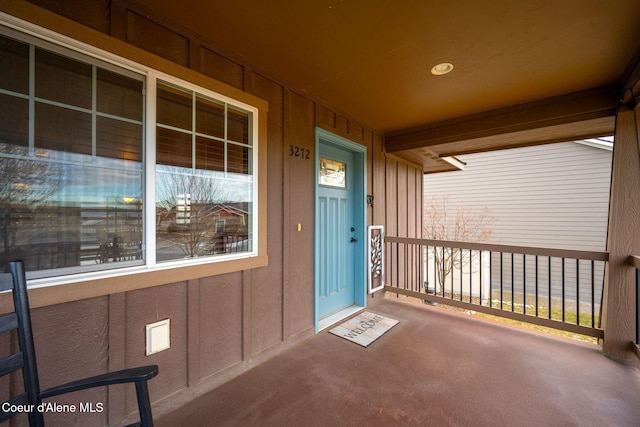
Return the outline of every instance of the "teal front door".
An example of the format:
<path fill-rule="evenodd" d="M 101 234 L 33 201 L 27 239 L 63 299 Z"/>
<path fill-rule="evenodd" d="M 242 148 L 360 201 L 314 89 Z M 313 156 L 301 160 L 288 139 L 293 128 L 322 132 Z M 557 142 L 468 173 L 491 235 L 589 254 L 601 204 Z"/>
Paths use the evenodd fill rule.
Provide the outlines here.
<path fill-rule="evenodd" d="M 364 186 L 364 162 L 365 154 L 348 146 L 342 146 L 331 138 L 339 138 L 332 135 L 319 133 L 327 138 L 318 139 L 316 198 L 316 321 L 354 305 L 364 305 L 364 263 L 363 246 L 365 237 Z"/>

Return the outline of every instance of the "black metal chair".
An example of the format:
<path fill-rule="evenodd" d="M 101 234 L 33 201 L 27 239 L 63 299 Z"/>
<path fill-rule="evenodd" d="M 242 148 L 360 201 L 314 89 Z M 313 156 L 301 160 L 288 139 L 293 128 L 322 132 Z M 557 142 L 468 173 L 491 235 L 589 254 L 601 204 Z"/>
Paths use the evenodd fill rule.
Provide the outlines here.
<path fill-rule="evenodd" d="M 0 359 L 0 376 L 8 375 L 15 371 L 21 370 L 24 384 L 24 392 L 13 397 L 5 403 L 0 411 L 0 422 L 7 420 L 28 408 L 33 410 L 28 412 L 30 427 L 44 426 L 44 420 L 43 413 L 37 411 L 42 399 L 76 391 L 97 387 L 127 383 L 135 383 L 140 419 L 140 423 L 133 424 L 152 427 L 153 423 L 147 381 L 158 374 L 158 367 L 153 365 L 122 370 L 79 380 L 41 391 L 39 384 L 26 283 L 24 265 L 22 261 L 13 261 L 9 263 L 10 273 L 0 273 L 0 291 L 13 290 L 14 312 L 0 316 L 0 333 L 6 333 L 17 329 L 20 351 Z M 13 405 L 17 412 L 7 411 Z M 17 405 L 34 405 L 26 407 Z"/>

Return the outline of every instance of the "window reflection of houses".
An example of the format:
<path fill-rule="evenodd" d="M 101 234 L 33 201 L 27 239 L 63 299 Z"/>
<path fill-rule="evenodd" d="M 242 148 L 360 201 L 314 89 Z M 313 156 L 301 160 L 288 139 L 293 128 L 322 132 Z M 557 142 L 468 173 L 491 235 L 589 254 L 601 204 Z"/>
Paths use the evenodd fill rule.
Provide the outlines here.
<path fill-rule="evenodd" d="M 228 204 L 218 204 L 212 207 L 211 211 L 215 219 L 216 236 L 212 254 L 223 253 L 248 251 L 248 229 L 247 225 L 248 211 L 242 207 L 246 203 L 232 203 Z"/>
<path fill-rule="evenodd" d="M 156 210 L 159 241 L 157 245 L 158 261 L 175 259 L 178 249 L 186 256 L 191 257 L 250 251 L 248 219 L 248 202 L 233 202 L 219 203 L 194 201 L 187 197 L 179 197 L 177 204 L 168 210 L 160 208 Z"/>

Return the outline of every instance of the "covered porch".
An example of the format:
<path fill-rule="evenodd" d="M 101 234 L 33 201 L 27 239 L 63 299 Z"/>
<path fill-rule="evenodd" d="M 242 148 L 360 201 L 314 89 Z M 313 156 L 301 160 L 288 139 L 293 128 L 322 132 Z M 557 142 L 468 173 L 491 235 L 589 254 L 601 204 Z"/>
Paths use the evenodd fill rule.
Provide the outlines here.
<path fill-rule="evenodd" d="M 35 226 L 22 225 L 16 244 L 5 243 L 5 257 L 15 259 L 18 248 L 43 248 L 50 265 L 33 256 L 30 297 L 43 386 L 50 386 L 80 377 L 146 364 L 158 364 L 161 374 L 149 385 L 155 421 L 158 426 L 261 425 L 632 425 L 640 418 L 640 369 L 635 352 L 638 335 L 636 274 L 640 266 L 640 196 L 640 54 L 637 31 L 640 3 L 628 0 L 613 6 L 597 0 L 536 3 L 412 2 L 405 9 L 389 2 L 335 1 L 230 2 L 125 0 L 0 0 L 0 26 L 6 45 L 7 64 L 27 70 L 17 74 L 7 65 L 3 97 L 24 108 L 0 127 L 10 138 L 2 155 L 10 166 L 21 160 L 58 167 L 49 191 L 60 192 L 69 181 L 63 173 L 70 154 L 88 159 L 77 179 L 94 178 L 93 160 L 125 162 L 140 201 L 119 197 L 100 179 L 88 183 L 102 191 L 99 208 L 87 209 L 87 198 L 94 202 L 95 190 L 69 191 L 43 205 Z M 359 306 L 401 321 L 392 331 L 366 350 L 317 328 L 328 313 L 318 314 L 317 229 L 321 133 L 329 133 L 358 147 L 357 223 L 347 231 L 364 275 L 366 226 L 383 224 L 394 254 L 386 285 L 410 295 L 429 292 L 424 279 L 438 273 L 434 267 L 421 277 L 417 267 L 428 247 L 444 249 L 443 242 L 423 243 L 423 173 L 463 170 L 459 155 L 611 135 L 615 136 L 607 245 L 602 254 L 558 257 L 590 261 L 580 272 L 593 270 L 591 260 L 603 264 L 602 278 L 588 280 L 589 322 L 567 327 L 591 331 L 601 345 L 581 344 L 447 312 L 424 304 L 403 304 L 410 298 L 366 293 L 366 280 L 358 280 Z M 252 183 L 251 197 L 197 201 L 190 191 L 175 191 L 174 198 L 162 196 L 164 165 L 189 169 L 192 177 L 216 167 Z M 104 403 L 105 412 L 86 414 L 47 414 L 49 426 L 119 425 L 138 418 L 128 389 L 115 387 L 75 397 L 70 401 Z M 88 107 L 76 107 L 73 89 L 55 96 L 35 90 L 52 88 L 38 56 L 52 58 L 53 70 L 86 88 Z M 99 86 L 118 101 L 132 95 L 135 118 L 98 109 Z M 487 289 L 500 295 L 500 309 L 512 315 L 519 275 Z M 171 322 L 162 351 L 148 351 L 146 328 L 164 320 Z M 136 233 L 133 256 L 123 256 L 110 233 L 125 225 Z M 556 254 L 477 244 L 466 250 L 524 256 L 528 259 Z M 203 134 L 195 126 L 201 111 L 224 111 L 221 136 L 214 125 Z M 184 213 L 201 212 L 205 228 L 191 240 Z M 106 146 L 115 149 L 102 154 L 99 124 L 120 120 Z M 69 257 L 68 239 L 78 248 L 94 245 L 90 256 Z M 87 122 L 85 137 L 72 138 L 77 113 Z M 447 75 L 431 74 L 444 61 L 452 61 L 456 70 Z M 430 298 L 455 298 L 460 281 Z M 184 129 L 162 118 L 167 119 L 186 108 Z M 39 206 L 6 198 L 17 213 Z M 17 178 L 9 190 L 23 191 L 34 187 Z M 51 245 L 30 231 L 51 229 Z M 479 294 L 479 311 L 497 309 Z M 36 114 L 36 109 L 65 112 L 65 123 L 55 114 Z M 56 217 L 70 220 L 62 234 Z M 214 233 L 237 241 L 210 240 Z M 250 233 L 244 227 L 245 217 L 253 220 Z M 28 76 L 15 85 L 12 75 Z"/>
<path fill-rule="evenodd" d="M 156 425 L 162 427 L 181 425 L 198 426 L 260 425 L 265 426 L 301 425 L 309 426 L 350 425 L 386 426 L 395 425 L 634 425 L 640 417 L 640 368 L 603 357 L 597 345 L 542 334 L 469 316 L 387 294 L 384 298 L 374 298 L 367 310 L 401 321 L 396 326 L 372 344 L 365 348 L 324 331 L 304 341 L 255 368 L 158 419 Z"/>

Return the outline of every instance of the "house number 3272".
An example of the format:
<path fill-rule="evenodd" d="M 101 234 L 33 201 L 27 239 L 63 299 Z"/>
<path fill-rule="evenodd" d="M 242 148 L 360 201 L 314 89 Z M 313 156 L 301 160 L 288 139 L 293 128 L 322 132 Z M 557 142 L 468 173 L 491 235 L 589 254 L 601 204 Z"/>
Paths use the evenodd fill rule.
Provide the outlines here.
<path fill-rule="evenodd" d="M 302 159 L 310 159 L 310 156 L 311 152 L 309 149 L 297 146 L 291 145 L 289 145 L 289 156 L 292 157 L 298 157 Z"/>

